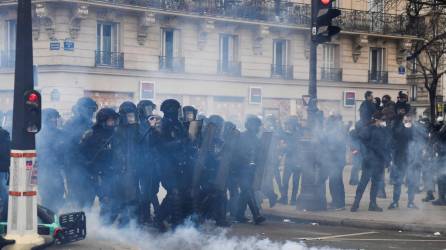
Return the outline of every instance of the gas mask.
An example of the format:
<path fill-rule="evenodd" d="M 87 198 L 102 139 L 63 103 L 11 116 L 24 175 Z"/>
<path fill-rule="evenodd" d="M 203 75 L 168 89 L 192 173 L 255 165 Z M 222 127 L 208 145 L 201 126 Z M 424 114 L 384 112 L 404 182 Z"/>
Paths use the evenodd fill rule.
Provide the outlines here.
<path fill-rule="evenodd" d="M 387 125 L 386 121 L 380 121 L 379 124 L 380 127 L 386 127 Z"/>
<path fill-rule="evenodd" d="M 107 128 L 113 128 L 117 125 L 117 121 L 115 119 L 111 118 L 110 118 L 106 120 L 105 124 Z"/>

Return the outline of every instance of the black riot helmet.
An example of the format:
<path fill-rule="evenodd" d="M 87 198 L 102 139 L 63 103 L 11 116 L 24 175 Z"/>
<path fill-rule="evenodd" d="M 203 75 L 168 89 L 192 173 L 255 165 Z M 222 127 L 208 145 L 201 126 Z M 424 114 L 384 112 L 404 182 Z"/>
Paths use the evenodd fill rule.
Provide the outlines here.
<path fill-rule="evenodd" d="M 122 103 L 119 108 L 120 121 L 120 125 L 126 126 L 129 125 L 137 124 L 138 123 L 137 116 L 137 108 L 135 104 L 129 101 L 125 101 L 127 102 Z"/>
<path fill-rule="evenodd" d="M 214 124 L 216 127 L 216 135 L 220 135 L 222 133 L 224 125 L 224 120 L 221 116 L 217 115 L 211 115 L 208 120 L 208 124 Z"/>
<path fill-rule="evenodd" d="M 76 115 L 79 115 L 85 118 L 86 119 L 90 120 L 92 119 L 95 112 L 97 111 L 98 107 L 97 103 L 92 98 L 88 97 L 82 97 L 76 103 L 73 111 L 74 111 Z"/>
<path fill-rule="evenodd" d="M 59 112 L 55 109 L 52 108 L 42 109 L 42 120 L 43 126 L 51 128 L 55 128 L 58 126 L 58 122 L 60 118 L 60 116 Z"/>
<path fill-rule="evenodd" d="M 162 102 L 160 110 L 164 113 L 165 118 L 166 117 L 178 119 L 178 116 L 180 111 L 181 105 L 177 100 L 173 99 L 168 99 Z"/>
<path fill-rule="evenodd" d="M 185 122 L 189 122 L 193 121 L 197 119 L 197 116 L 198 110 L 196 109 L 192 106 L 184 106 L 182 110 L 183 110 L 183 118 Z"/>
<path fill-rule="evenodd" d="M 262 127 L 262 122 L 260 118 L 254 115 L 249 115 L 246 120 L 245 123 L 245 128 L 248 129 L 246 130 L 255 134 L 258 134 L 260 130 L 261 125 Z"/>
<path fill-rule="evenodd" d="M 148 100 L 141 100 L 137 105 L 137 110 L 140 121 L 146 120 L 151 116 L 153 115 L 153 112 L 156 108 L 156 106 L 152 101 Z"/>
<path fill-rule="evenodd" d="M 103 108 L 99 110 L 96 115 L 96 122 L 95 126 L 97 127 L 106 128 L 115 128 L 118 122 L 119 114 L 115 112 L 112 108 Z"/>

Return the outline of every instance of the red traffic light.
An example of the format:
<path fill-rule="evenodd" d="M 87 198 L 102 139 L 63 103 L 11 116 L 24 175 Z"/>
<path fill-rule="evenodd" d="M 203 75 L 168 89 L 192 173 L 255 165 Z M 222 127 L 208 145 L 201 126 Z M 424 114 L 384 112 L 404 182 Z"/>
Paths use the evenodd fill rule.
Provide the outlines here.
<path fill-rule="evenodd" d="M 39 99 L 38 95 L 35 93 L 30 93 L 28 97 L 28 101 L 34 103 L 38 101 Z"/>
<path fill-rule="evenodd" d="M 328 6 L 331 2 L 333 0 L 320 0 L 320 1 L 324 6 Z"/>

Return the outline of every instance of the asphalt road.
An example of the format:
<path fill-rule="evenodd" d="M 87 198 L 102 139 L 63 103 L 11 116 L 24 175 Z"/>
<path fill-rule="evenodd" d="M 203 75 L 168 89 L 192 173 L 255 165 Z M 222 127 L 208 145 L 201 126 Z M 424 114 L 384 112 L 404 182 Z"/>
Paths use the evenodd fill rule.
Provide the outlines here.
<path fill-rule="evenodd" d="M 126 249 L 195 250 L 243 249 L 250 250 L 303 249 L 310 247 L 329 249 L 374 249 L 378 250 L 387 249 L 421 249 L 425 250 L 436 249 L 446 249 L 446 237 L 420 233 L 391 231 L 370 230 L 362 228 L 357 228 L 333 226 L 329 226 L 307 223 L 269 218 L 266 224 L 259 226 L 248 224 L 236 224 L 226 231 L 215 229 L 211 225 L 199 232 L 193 229 L 189 229 L 172 234 L 162 235 L 150 230 L 132 238 L 127 234 L 117 241 L 116 235 L 107 240 L 100 236 L 91 236 L 85 241 L 63 246 L 53 246 L 48 249 L 87 249 L 91 250 Z M 285 241 L 292 241 L 293 245 L 285 245 Z M 125 237 L 130 237 L 126 243 Z"/>

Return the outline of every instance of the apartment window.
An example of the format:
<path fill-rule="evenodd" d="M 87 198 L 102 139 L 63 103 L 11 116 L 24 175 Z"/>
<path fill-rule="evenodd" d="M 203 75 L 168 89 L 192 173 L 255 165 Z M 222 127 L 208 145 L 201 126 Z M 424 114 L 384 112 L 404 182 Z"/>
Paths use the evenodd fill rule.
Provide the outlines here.
<path fill-rule="evenodd" d="M 240 64 L 238 61 L 238 37 L 234 35 L 221 34 L 220 37 L 220 52 L 218 66 L 218 71 L 221 73 L 226 73 L 236 75 L 240 75 Z"/>
<path fill-rule="evenodd" d="M 369 81 L 373 82 L 382 83 L 387 83 L 386 59 L 386 49 L 384 48 L 370 48 L 369 63 Z"/>
<path fill-rule="evenodd" d="M 115 23 L 97 23 L 97 40 L 96 63 L 98 65 L 105 65 L 117 67 L 121 67 L 123 63 L 123 54 L 119 52 L 119 24 Z"/>
<path fill-rule="evenodd" d="M 162 29 L 162 33 L 161 48 L 162 49 L 160 59 L 160 69 L 164 70 L 179 71 L 184 71 L 184 59 L 181 55 L 180 36 L 180 30 L 172 29 Z"/>
<path fill-rule="evenodd" d="M 16 20 L 8 20 L 6 23 L 6 37 L 5 48 L 3 48 L 7 51 L 15 51 L 16 45 Z"/>
<path fill-rule="evenodd" d="M 4 42 L 3 51 L 1 51 L 0 62 L 0 67 L 14 67 L 15 65 L 15 59 L 16 37 L 16 20 L 10 20 L 6 21 L 4 33 L 5 35 Z"/>
<path fill-rule="evenodd" d="M 273 54 L 272 75 L 275 76 L 281 76 L 287 79 L 293 78 L 292 77 L 292 66 L 288 64 L 288 41 L 286 40 L 279 39 L 273 41 Z"/>
<path fill-rule="evenodd" d="M 342 79 L 342 71 L 339 67 L 339 46 L 335 44 L 324 44 L 322 47 L 323 53 L 321 73 L 321 79 L 324 80 L 337 81 L 341 81 Z"/>

